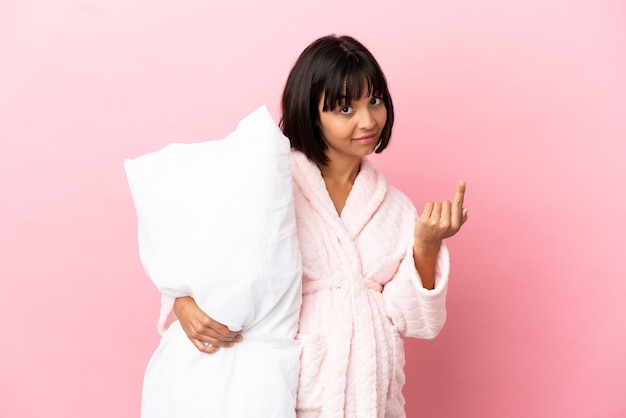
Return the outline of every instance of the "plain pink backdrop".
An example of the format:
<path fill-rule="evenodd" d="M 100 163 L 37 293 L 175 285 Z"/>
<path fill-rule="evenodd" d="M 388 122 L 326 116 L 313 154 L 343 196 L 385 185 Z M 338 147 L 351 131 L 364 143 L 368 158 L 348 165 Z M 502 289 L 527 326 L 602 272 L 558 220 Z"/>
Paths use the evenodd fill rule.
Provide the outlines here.
<path fill-rule="evenodd" d="M 469 224 L 449 243 L 453 259 L 448 324 L 434 341 L 407 341 L 407 411 L 409 417 L 449 418 L 555 417 L 616 418 L 626 416 L 626 246 L 626 185 L 626 5 L 611 0 L 354 1 L 332 2 L 157 0 L 5 0 L 0 2 L 0 311 L 0 417 L 31 418 L 138 417 L 144 368 L 157 344 L 158 295 L 140 265 L 136 241 L 136 219 L 122 165 L 123 160 L 158 149 L 170 142 L 194 142 L 223 137 L 244 116 L 264 103 L 279 117 L 279 97 L 287 74 L 297 55 L 311 40 L 328 33 L 353 34 L 374 52 L 387 74 L 396 105 L 397 123 L 389 150 L 373 159 L 391 182 L 405 191 L 420 209 L 427 200 L 451 198 L 458 178 L 468 180 Z"/>

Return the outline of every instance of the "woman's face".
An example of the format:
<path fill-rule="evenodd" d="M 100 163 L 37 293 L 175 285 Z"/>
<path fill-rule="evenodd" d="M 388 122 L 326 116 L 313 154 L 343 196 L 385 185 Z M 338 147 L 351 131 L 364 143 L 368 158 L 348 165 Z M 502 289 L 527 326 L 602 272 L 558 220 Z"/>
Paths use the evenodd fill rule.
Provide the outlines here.
<path fill-rule="evenodd" d="M 363 95 L 359 100 L 348 103 L 342 103 L 336 109 L 323 112 L 324 96 L 319 104 L 320 120 L 319 124 L 322 138 L 327 146 L 326 154 L 332 162 L 340 158 L 352 157 L 357 158 L 371 154 L 379 143 L 380 136 L 387 120 L 387 109 L 381 97 Z"/>

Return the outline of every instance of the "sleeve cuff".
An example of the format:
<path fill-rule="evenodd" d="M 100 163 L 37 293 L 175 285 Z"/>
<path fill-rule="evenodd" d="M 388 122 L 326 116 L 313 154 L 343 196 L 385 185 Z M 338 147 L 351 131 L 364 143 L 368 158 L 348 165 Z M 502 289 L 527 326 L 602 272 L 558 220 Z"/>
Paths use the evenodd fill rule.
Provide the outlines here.
<path fill-rule="evenodd" d="M 169 316 L 172 312 L 174 307 L 174 303 L 176 298 L 172 296 L 164 294 L 161 294 L 161 305 L 159 317 L 157 326 L 158 328 L 158 332 L 161 336 L 165 333 L 166 329 L 166 323 Z"/>
<path fill-rule="evenodd" d="M 422 281 L 413 261 L 412 263 L 407 263 L 408 267 L 411 271 L 411 276 L 413 279 L 416 291 L 426 297 L 436 297 L 440 294 L 445 291 L 448 281 L 450 269 L 450 259 L 449 252 L 445 243 L 442 243 L 437 260 L 435 276 L 435 285 L 433 289 L 427 289 L 423 287 Z M 413 242 L 411 242 L 406 256 L 413 260 Z"/>

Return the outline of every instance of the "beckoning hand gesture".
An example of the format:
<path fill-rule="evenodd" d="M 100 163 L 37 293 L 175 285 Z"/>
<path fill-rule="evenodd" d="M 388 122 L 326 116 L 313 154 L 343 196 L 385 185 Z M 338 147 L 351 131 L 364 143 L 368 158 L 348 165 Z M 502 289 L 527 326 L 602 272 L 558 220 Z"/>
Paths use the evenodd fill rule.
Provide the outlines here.
<path fill-rule="evenodd" d="M 416 223 L 414 233 L 415 243 L 415 247 L 420 247 L 425 250 L 438 250 L 443 240 L 456 234 L 467 220 L 468 212 L 467 208 L 463 207 L 466 184 L 464 181 L 459 181 L 453 203 L 449 201 L 437 202 L 430 202 L 426 203 L 423 210 Z"/>
<path fill-rule="evenodd" d="M 439 202 L 427 202 L 415 225 L 413 252 L 414 262 L 424 288 L 433 289 L 435 285 L 436 262 L 442 241 L 456 234 L 467 219 L 467 208 L 463 208 L 463 203 L 466 186 L 465 181 L 459 181 L 453 204 L 449 201 Z"/>

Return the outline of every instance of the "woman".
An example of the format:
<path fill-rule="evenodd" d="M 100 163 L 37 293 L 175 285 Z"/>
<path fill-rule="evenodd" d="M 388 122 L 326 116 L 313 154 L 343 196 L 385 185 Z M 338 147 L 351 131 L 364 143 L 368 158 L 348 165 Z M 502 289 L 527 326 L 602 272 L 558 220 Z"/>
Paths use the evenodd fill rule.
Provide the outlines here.
<path fill-rule="evenodd" d="M 328 36 L 316 40 L 303 51 L 289 75 L 283 95 L 281 128 L 291 143 L 297 226 L 303 265 L 303 298 L 297 338 L 303 343 L 297 403 L 298 417 L 404 417 L 404 353 L 402 337 L 431 338 L 436 336 L 445 322 L 445 299 L 449 267 L 448 253 L 442 241 L 457 233 L 467 218 L 467 210 L 463 206 L 465 183 L 460 181 L 453 202 L 427 202 L 419 218 L 409 198 L 388 184 L 365 157 L 373 152 L 382 152 L 389 143 L 394 119 L 393 106 L 384 75 L 375 59 L 363 45 L 351 37 Z M 230 347 L 243 337 L 206 316 L 190 297 L 176 298 L 174 309 L 188 337 L 199 350 L 210 354 L 222 347 Z M 163 315 L 169 314 L 166 301 Z"/>

